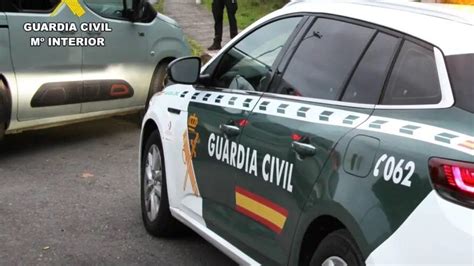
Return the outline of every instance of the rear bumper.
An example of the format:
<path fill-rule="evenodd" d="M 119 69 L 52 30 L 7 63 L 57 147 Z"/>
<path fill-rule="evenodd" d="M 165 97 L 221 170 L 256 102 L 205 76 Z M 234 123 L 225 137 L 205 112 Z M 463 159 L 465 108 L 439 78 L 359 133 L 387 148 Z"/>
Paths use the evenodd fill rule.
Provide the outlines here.
<path fill-rule="evenodd" d="M 417 265 L 421 264 L 430 265 L 474 265 L 474 210 L 469 209 L 449 202 L 439 197 L 433 190 L 400 227 L 396 232 L 376 249 L 370 255 L 366 261 L 367 265 L 385 265 L 389 264 L 406 265 Z"/>

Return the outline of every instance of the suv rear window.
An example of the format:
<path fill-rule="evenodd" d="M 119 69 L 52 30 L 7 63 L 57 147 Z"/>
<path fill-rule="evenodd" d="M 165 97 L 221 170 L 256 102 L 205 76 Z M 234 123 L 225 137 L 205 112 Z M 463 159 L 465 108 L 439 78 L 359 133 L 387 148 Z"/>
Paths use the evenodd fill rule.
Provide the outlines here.
<path fill-rule="evenodd" d="M 53 8 L 57 6 L 61 1 L 59 0 L 12 0 L 10 1 L 5 1 L 10 3 L 7 3 L 6 11 L 15 12 L 25 11 L 29 11 L 48 12 L 53 10 Z"/>
<path fill-rule="evenodd" d="M 451 83 L 454 93 L 455 100 L 458 107 L 468 111 L 474 114 L 474 54 L 464 54 L 460 55 L 447 56 L 446 60 L 448 71 L 450 77 Z"/>

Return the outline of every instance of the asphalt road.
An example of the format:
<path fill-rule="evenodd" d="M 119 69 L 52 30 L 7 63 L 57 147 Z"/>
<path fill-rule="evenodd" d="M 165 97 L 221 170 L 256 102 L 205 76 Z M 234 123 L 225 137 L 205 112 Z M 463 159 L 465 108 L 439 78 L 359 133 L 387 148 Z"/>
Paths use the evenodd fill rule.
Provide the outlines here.
<path fill-rule="evenodd" d="M 133 117 L 108 119 L 8 136 L 0 146 L 0 265 L 21 264 L 123 264 L 129 265 L 140 264 L 179 265 L 232 265 L 233 263 L 223 254 L 194 233 L 171 239 L 159 239 L 149 236 L 142 225 L 139 206 L 138 153 L 139 129 Z"/>

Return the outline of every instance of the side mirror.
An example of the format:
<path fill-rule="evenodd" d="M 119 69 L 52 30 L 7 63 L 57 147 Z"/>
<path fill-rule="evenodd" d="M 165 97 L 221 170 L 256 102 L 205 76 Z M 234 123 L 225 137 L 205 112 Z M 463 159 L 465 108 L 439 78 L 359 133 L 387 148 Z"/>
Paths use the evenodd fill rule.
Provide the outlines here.
<path fill-rule="evenodd" d="M 182 57 L 171 62 L 168 66 L 168 76 L 171 81 L 175 83 L 185 84 L 192 85 L 198 83 L 200 76 L 201 59 L 198 57 Z"/>

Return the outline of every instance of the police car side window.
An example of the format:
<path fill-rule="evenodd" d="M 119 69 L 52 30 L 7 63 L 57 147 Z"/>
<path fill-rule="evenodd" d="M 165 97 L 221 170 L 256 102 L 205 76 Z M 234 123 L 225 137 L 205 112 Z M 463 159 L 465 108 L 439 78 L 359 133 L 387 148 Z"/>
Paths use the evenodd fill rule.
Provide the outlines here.
<path fill-rule="evenodd" d="M 337 100 L 339 97 L 347 79 L 361 56 L 372 37 L 375 30 L 353 24 L 326 18 L 319 18 L 309 30 L 301 42 L 289 64 L 282 78 L 282 82 L 280 86 L 282 94 L 286 94 L 330 100 Z"/>
<path fill-rule="evenodd" d="M 395 55 L 400 39 L 383 33 L 379 32 L 364 55 L 361 61 L 357 67 L 347 87 L 341 101 L 368 104 L 377 104 L 379 100 L 387 75 L 388 70 Z"/>
<path fill-rule="evenodd" d="M 127 19 L 128 14 L 133 7 L 133 0 L 125 0 L 127 1 L 119 0 L 106 0 L 108 1 L 100 0 L 84 0 L 88 7 L 92 10 L 99 15 L 107 18 L 123 20 Z"/>
<path fill-rule="evenodd" d="M 256 30 L 245 37 L 233 47 L 228 50 L 223 56 L 213 76 L 212 85 L 216 87 L 243 90 L 251 90 L 260 91 L 264 89 L 268 83 L 273 69 L 273 65 L 277 57 L 300 21 L 302 17 L 291 17 L 272 22 Z"/>
<path fill-rule="evenodd" d="M 431 104 L 438 104 L 441 100 L 441 92 L 438 74 L 433 49 L 426 48 L 409 41 L 405 41 L 401 49 L 395 65 L 389 78 L 389 81 L 384 93 L 381 104 L 386 105 L 408 105 Z"/>

